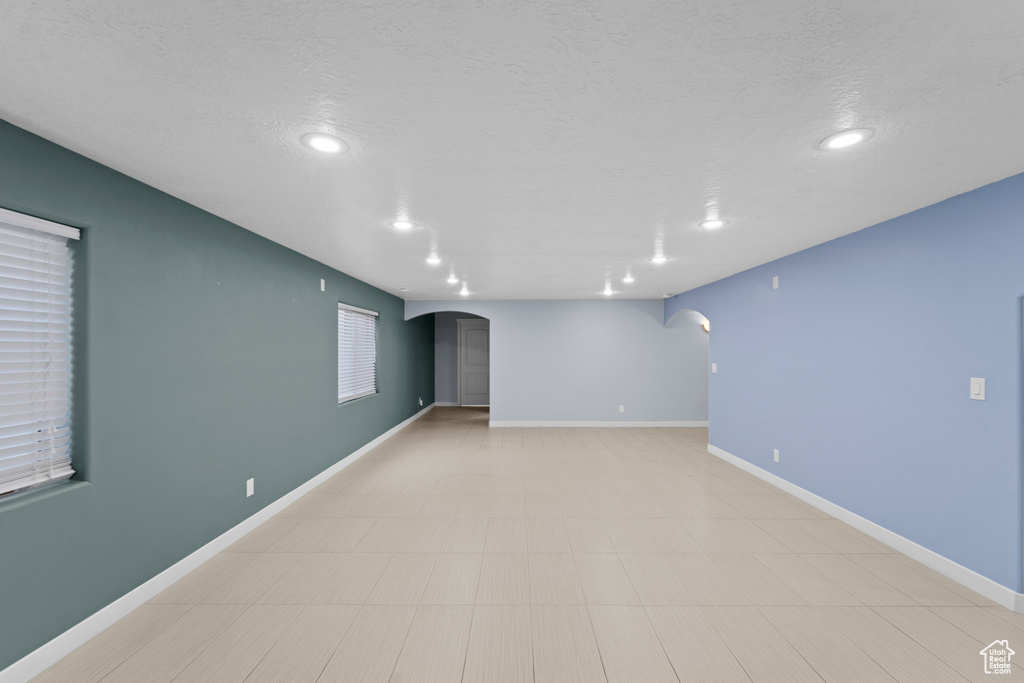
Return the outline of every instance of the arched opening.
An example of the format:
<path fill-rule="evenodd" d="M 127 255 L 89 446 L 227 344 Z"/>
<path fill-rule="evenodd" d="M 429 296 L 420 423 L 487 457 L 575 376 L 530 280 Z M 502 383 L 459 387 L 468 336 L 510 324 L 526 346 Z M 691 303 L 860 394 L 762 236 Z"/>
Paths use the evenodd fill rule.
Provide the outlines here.
<path fill-rule="evenodd" d="M 711 361 L 710 343 L 712 326 L 709 319 L 698 311 L 691 309 L 683 309 L 673 314 L 665 323 L 665 327 L 680 330 L 680 342 L 686 347 L 682 350 L 690 360 L 690 380 L 696 383 L 691 396 L 700 403 L 697 407 L 702 413 L 707 424 L 710 428 L 711 414 L 711 395 L 712 385 L 711 376 L 717 372 L 717 368 Z M 703 435 L 707 438 L 707 432 Z"/>
<path fill-rule="evenodd" d="M 471 419 L 475 416 L 488 421 L 490 412 L 490 321 L 487 317 L 463 311 L 451 310 L 439 310 L 429 314 L 434 319 L 434 405 L 454 418 Z"/>

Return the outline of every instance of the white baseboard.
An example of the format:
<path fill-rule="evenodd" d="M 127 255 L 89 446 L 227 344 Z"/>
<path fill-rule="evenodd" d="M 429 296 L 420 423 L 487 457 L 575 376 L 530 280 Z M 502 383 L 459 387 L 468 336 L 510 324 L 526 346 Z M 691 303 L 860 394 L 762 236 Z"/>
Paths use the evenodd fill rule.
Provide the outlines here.
<path fill-rule="evenodd" d="M 945 557 L 850 511 L 721 449 L 709 444 L 708 452 L 758 477 L 768 483 L 833 516 L 851 526 L 973 591 L 1015 612 L 1024 613 L 1024 596 Z"/>
<path fill-rule="evenodd" d="M 436 400 L 432 406 L 439 407 L 458 407 L 461 405 L 457 402 L 436 402 Z"/>
<path fill-rule="evenodd" d="M 682 427 L 708 427 L 708 421 L 597 421 L 499 421 L 491 420 L 488 426 L 505 428 L 514 427 L 616 427 L 671 427 L 675 428 Z"/>
<path fill-rule="evenodd" d="M 0 672 L 0 683 L 24 683 L 41 673 L 180 579 L 309 492 L 348 466 L 433 408 L 435 404 L 431 404 L 298 487 L 270 504 L 154 577 L 14 663 Z"/>

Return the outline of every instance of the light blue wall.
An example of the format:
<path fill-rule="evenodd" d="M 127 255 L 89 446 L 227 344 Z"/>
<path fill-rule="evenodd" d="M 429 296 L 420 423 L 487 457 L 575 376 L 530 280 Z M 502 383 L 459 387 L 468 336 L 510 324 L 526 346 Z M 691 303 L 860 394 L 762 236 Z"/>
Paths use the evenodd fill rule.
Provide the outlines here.
<path fill-rule="evenodd" d="M 710 442 L 1020 593 L 1022 586 L 1021 410 L 1022 404 L 1022 296 L 1024 292 L 1024 175 L 1019 175 L 680 295 L 666 302 L 666 317 L 682 309 L 697 309 L 711 320 L 711 357 L 719 372 L 711 377 Z M 987 379 L 986 401 L 969 400 L 969 377 Z M 780 449 L 781 462 L 772 463 L 772 448 Z M 772 290 L 772 276 L 779 276 L 779 290 Z"/>
<path fill-rule="evenodd" d="M 495 421 L 702 421 L 707 419 L 707 335 L 695 320 L 668 327 L 663 326 L 663 300 L 605 300 L 593 301 L 457 301 L 459 310 L 489 318 L 491 334 L 491 419 Z M 453 301 L 407 301 L 406 318 L 453 308 Z M 619 404 L 626 406 L 626 413 L 618 413 Z"/>
<path fill-rule="evenodd" d="M 474 318 L 479 317 L 474 315 L 449 311 L 439 312 L 435 315 L 435 399 L 439 403 L 458 403 L 458 327 L 456 321 L 460 318 Z"/>

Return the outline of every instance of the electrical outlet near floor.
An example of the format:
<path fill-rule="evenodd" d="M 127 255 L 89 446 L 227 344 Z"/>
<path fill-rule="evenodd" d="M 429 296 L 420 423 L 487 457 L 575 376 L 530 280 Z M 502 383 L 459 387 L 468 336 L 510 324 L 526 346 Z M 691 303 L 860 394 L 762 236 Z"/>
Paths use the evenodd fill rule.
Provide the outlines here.
<path fill-rule="evenodd" d="M 421 408 L 424 404 L 422 397 L 420 397 L 419 400 L 419 406 L 421 406 Z"/>
<path fill-rule="evenodd" d="M 619 413 L 624 413 L 624 405 L 620 405 L 619 408 Z"/>
<path fill-rule="evenodd" d="M 251 478 L 246 481 L 246 497 L 250 497 L 254 495 L 254 478 Z"/>
<path fill-rule="evenodd" d="M 777 449 L 773 449 L 774 461 L 775 462 L 779 462 L 780 460 L 779 450 Z"/>

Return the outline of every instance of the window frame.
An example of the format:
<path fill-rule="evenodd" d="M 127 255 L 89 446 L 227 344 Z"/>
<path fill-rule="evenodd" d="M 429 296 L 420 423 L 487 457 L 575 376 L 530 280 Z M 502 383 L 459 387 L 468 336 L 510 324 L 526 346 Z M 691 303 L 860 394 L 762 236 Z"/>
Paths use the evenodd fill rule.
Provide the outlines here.
<path fill-rule="evenodd" d="M 379 382 L 379 359 L 380 335 L 379 312 L 347 304 L 342 302 L 338 302 L 338 348 L 337 353 L 338 369 L 338 405 L 342 405 L 353 401 L 380 393 Z M 372 344 L 372 390 L 353 391 L 351 388 L 347 394 L 342 394 L 343 334 L 342 326 L 343 322 L 343 312 L 364 317 L 363 323 L 372 322 L 373 339 Z M 356 367 L 350 375 L 365 372 L 365 368 Z M 358 386 L 360 381 L 351 382 Z M 358 351 L 365 353 L 365 349 L 359 349 Z M 358 329 L 352 332 L 358 334 Z M 365 377 L 362 382 L 365 386 Z"/>
<path fill-rule="evenodd" d="M 29 382 L 10 395 L 15 399 L 8 405 L 35 417 L 29 422 L 16 421 L 6 425 L 5 432 L 22 439 L 6 457 L 11 461 L 0 469 L 0 498 L 26 492 L 64 481 L 74 476 L 72 415 L 74 384 L 74 336 L 75 312 L 73 291 L 75 247 L 72 241 L 82 238 L 78 229 L 0 207 L 0 224 L 6 227 L 10 238 L 5 237 L 12 249 L 0 256 L 5 262 L 5 277 L 11 277 L 9 295 L 4 296 L 3 309 L 12 313 L 6 333 L 15 348 L 25 343 L 33 359 L 4 361 L 26 366 L 14 374 L 28 377 L 4 388 L 10 390 Z M 24 318 L 17 311 L 47 311 L 47 321 Z M 18 253 L 26 248 L 15 245 L 21 239 L 30 240 L 33 258 Z M 32 433 L 42 434 L 45 430 L 32 427 L 46 422 L 49 439 L 28 439 Z M 35 384 L 51 385 L 55 382 L 67 382 L 54 396 L 52 387 L 41 390 Z M 61 260 L 65 269 L 62 273 L 51 266 Z M 61 359 L 56 370 L 49 365 L 55 358 Z M 53 310 L 62 310 L 60 318 L 53 319 Z M 40 370 L 40 355 L 47 358 Z M 18 291 L 36 293 L 32 295 L 18 295 Z M 67 289 L 53 290 L 56 283 Z M 48 290 L 49 294 L 39 299 L 40 293 Z M 20 308 L 26 304 L 32 305 L 30 309 Z M 61 331 L 56 336 L 53 325 Z"/>

